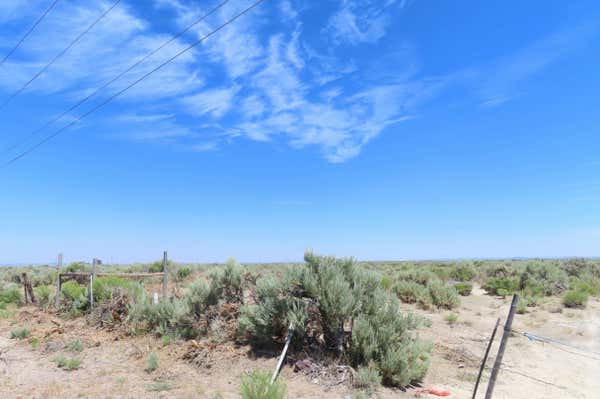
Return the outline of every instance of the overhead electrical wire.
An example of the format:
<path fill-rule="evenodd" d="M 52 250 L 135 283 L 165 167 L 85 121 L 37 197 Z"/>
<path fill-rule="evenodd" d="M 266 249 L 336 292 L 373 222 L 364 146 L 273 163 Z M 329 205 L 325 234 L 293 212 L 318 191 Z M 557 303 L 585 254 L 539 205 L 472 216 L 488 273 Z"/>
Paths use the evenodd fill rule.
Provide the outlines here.
<path fill-rule="evenodd" d="M 29 80 L 22 86 L 16 91 L 9 96 L 0 106 L 0 110 L 4 108 L 9 102 L 21 93 L 61 57 L 66 53 L 73 47 L 96 25 L 111 11 L 119 4 L 121 0 L 117 0 L 95 20 L 82 32 L 65 48 L 61 51 L 49 62 Z"/>
<path fill-rule="evenodd" d="M 34 24 L 24 35 L 18 42 L 0 62 L 1 67 L 5 62 L 17 49 L 33 31 L 40 23 L 50 12 L 55 6 L 59 0 L 54 0 L 53 2 L 38 19 Z"/>
<path fill-rule="evenodd" d="M 134 63 L 126 69 L 102 85 L 70 107 L 27 135 L 24 139 L 18 141 L 5 149 L 6 153 L 13 150 L 29 140 L 29 139 L 64 117 L 65 116 L 85 103 L 93 97 L 128 73 L 168 45 L 186 33 L 227 4 L 230 0 L 225 0 L 208 12 L 194 21 L 189 25 L 156 48 Z"/>
<path fill-rule="evenodd" d="M 46 143 L 54 138 L 64 131 L 104 106 L 154 73 L 170 63 L 179 57 L 197 46 L 213 35 L 232 23 L 255 8 L 265 0 L 258 0 L 242 11 L 182 50 L 145 74 L 121 90 L 112 95 L 105 100 L 74 120 L 37 143 L 1 165 L 0 168 L 4 168 L 12 164 Z"/>

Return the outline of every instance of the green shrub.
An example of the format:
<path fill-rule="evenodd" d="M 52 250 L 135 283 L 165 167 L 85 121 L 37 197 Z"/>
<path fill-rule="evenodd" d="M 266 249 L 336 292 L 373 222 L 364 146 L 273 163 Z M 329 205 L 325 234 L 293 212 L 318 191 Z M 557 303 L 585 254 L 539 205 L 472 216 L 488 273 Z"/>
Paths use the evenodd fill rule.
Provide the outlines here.
<path fill-rule="evenodd" d="M 29 337 L 31 331 L 25 328 L 22 328 L 11 331 L 10 339 L 17 339 L 21 340 L 26 338 Z"/>
<path fill-rule="evenodd" d="M 154 304 L 148 296 L 145 291 L 141 291 L 132 303 L 128 307 L 128 312 L 127 321 L 131 327 L 134 333 L 139 334 L 148 332 L 156 334 L 160 336 L 167 335 L 179 335 L 185 337 L 191 337 L 191 324 L 189 308 L 185 300 L 160 301 L 158 304 Z"/>
<path fill-rule="evenodd" d="M 79 368 L 81 364 L 81 360 L 80 359 L 72 358 L 67 358 L 63 356 L 59 356 L 53 359 L 53 360 L 57 365 L 57 367 L 61 368 L 68 371 L 72 371 L 77 369 Z"/>
<path fill-rule="evenodd" d="M 85 287 L 73 281 L 66 281 L 61 286 L 61 292 L 64 298 L 71 302 L 77 301 L 83 297 L 85 292 Z"/>
<path fill-rule="evenodd" d="M 79 340 L 75 340 L 66 345 L 65 349 L 70 352 L 79 352 L 83 351 L 83 345 L 81 341 Z"/>
<path fill-rule="evenodd" d="M 179 280 L 185 280 L 191 273 L 192 272 L 190 268 L 180 268 L 177 272 L 177 276 Z"/>
<path fill-rule="evenodd" d="M 405 280 L 400 280 L 393 286 L 393 290 L 402 302 L 406 303 L 410 303 L 431 304 L 431 299 L 428 289 L 424 286 L 413 281 Z"/>
<path fill-rule="evenodd" d="M 600 279 L 595 277 L 590 274 L 584 274 L 583 277 L 575 277 L 571 279 L 569 286 L 570 290 L 582 291 L 587 293 L 592 296 L 596 296 L 600 295 Z"/>
<path fill-rule="evenodd" d="M 574 308 L 583 308 L 586 306 L 589 296 L 587 292 L 574 290 L 569 290 L 563 295 L 562 302 L 565 307 Z"/>
<path fill-rule="evenodd" d="M 380 285 L 383 289 L 387 290 L 391 289 L 393 285 L 393 281 L 391 277 L 387 276 L 382 276 Z"/>
<path fill-rule="evenodd" d="M 402 271 L 397 274 L 397 280 L 412 281 L 417 283 L 421 285 L 425 285 L 431 280 L 439 280 L 439 278 L 436 274 L 429 270 L 418 268 L 411 269 Z"/>
<path fill-rule="evenodd" d="M 356 367 L 372 364 L 381 375 L 384 384 L 403 386 L 422 379 L 428 367 L 431 345 L 419 340 L 413 332 L 424 324 L 423 318 L 401 311 L 398 297 L 381 288 L 380 276 L 361 267 L 352 259 L 338 259 L 331 257 L 319 257 L 307 252 L 304 265 L 286 270 L 281 277 L 265 276 L 257 280 L 256 295 L 256 304 L 244 307 L 239 322 L 240 334 L 250 337 L 253 344 L 270 342 L 274 336 L 283 336 L 289 323 L 294 322 L 296 343 L 309 343 L 312 350 L 332 352 L 344 358 Z"/>
<path fill-rule="evenodd" d="M 46 285 L 41 285 L 34 288 L 34 294 L 36 298 L 36 299 L 40 305 L 46 305 L 49 303 L 51 294 L 51 288 Z"/>
<path fill-rule="evenodd" d="M 224 267 L 215 270 L 210 274 L 211 280 L 211 290 L 215 296 L 222 298 L 227 302 L 232 303 L 243 303 L 243 288 L 242 284 L 243 280 L 243 271 L 240 265 L 238 265 L 234 259 L 229 259 Z"/>
<path fill-rule="evenodd" d="M 561 269 L 559 263 L 553 263 L 529 262 L 524 271 L 520 273 L 519 278 L 518 289 L 522 290 L 526 290 L 535 296 L 548 296 L 560 294 L 568 288 L 569 283 L 567 273 Z"/>
<path fill-rule="evenodd" d="M 518 290 L 519 286 L 519 282 L 515 278 L 507 277 L 492 277 L 485 283 L 483 287 L 486 292 L 491 295 L 495 295 L 506 296 L 514 293 Z"/>
<path fill-rule="evenodd" d="M 459 282 L 454 285 L 454 287 L 460 296 L 468 296 L 471 294 L 473 286 L 472 283 L 464 282 Z"/>
<path fill-rule="evenodd" d="M 163 272 L 164 270 L 163 261 L 156 261 L 149 265 L 149 269 L 148 269 L 150 273 L 156 273 Z"/>
<path fill-rule="evenodd" d="M 269 371 L 254 371 L 242 377 L 240 392 L 243 399 L 282 399 L 286 397 L 286 385 L 279 377 L 272 385 L 270 382 L 271 377 Z"/>
<path fill-rule="evenodd" d="M 457 266 L 452 269 L 451 273 L 451 277 L 456 280 L 458 281 L 465 282 L 473 280 L 473 279 L 476 275 L 476 273 L 474 269 L 470 267 L 466 266 Z"/>
<path fill-rule="evenodd" d="M 98 303 L 105 301 L 110 299 L 116 289 L 121 288 L 127 289 L 127 288 L 131 287 L 132 283 L 126 279 L 121 277 L 113 276 L 104 276 L 95 278 L 93 282 L 93 292 L 94 300 Z"/>
<path fill-rule="evenodd" d="M 18 287 L 13 287 L 0 291 L 0 302 L 6 303 L 10 303 L 19 304 L 22 302 L 22 296 L 21 291 Z"/>
<path fill-rule="evenodd" d="M 163 392 L 171 390 L 173 388 L 168 382 L 162 381 L 155 381 L 149 386 L 148 386 L 147 390 L 153 392 Z"/>
<path fill-rule="evenodd" d="M 62 271 L 65 273 L 74 273 L 88 271 L 89 268 L 86 266 L 85 262 L 73 262 L 66 266 L 64 270 Z"/>
<path fill-rule="evenodd" d="M 150 373 L 158 369 L 159 365 L 158 357 L 156 353 L 152 351 L 148 356 L 146 360 L 146 366 L 145 371 L 149 373 Z"/>
<path fill-rule="evenodd" d="M 458 314 L 454 313 L 448 313 L 445 317 L 446 322 L 451 325 L 455 325 L 458 320 Z"/>
<path fill-rule="evenodd" d="M 527 311 L 527 302 L 524 300 L 520 299 L 518 303 L 517 302 L 517 307 L 516 312 L 519 314 L 525 314 Z"/>
<path fill-rule="evenodd" d="M 357 369 L 354 379 L 353 384 L 354 388 L 362 390 L 366 392 L 370 395 L 374 392 L 376 388 L 380 386 L 382 381 L 382 378 L 379 372 L 375 366 L 362 366 Z"/>
<path fill-rule="evenodd" d="M 433 304 L 439 307 L 448 309 L 452 309 L 460 305 L 460 300 L 457 292 L 455 288 L 451 286 L 444 285 L 441 281 L 437 280 L 430 280 L 427 284 L 427 288 L 432 299 Z"/>

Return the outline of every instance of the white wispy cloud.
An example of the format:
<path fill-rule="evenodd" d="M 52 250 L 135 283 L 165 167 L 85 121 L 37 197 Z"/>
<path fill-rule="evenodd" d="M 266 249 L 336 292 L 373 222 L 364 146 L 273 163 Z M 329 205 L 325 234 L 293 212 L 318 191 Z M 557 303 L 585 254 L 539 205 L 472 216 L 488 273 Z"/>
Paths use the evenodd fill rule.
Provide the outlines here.
<path fill-rule="evenodd" d="M 134 14 L 125 1 L 116 7 L 75 46 L 60 59 L 30 87 L 29 91 L 47 94 L 62 92 L 77 98 L 112 78 L 166 40 L 166 36 L 152 32 L 147 22 Z M 111 5 L 108 1 L 81 0 L 76 2 L 56 7 L 23 45 L 18 54 L 8 60 L 0 71 L 0 88 L 7 92 L 14 91 L 39 70 L 49 60 L 62 50 L 69 42 Z M 174 62 L 162 72 L 160 77 L 153 77 L 128 92 L 126 98 L 148 97 L 154 99 L 164 96 L 170 96 L 200 87 L 204 82 L 191 68 L 194 54 L 190 53 Z M 108 92 L 121 88 L 169 57 L 184 46 L 183 42 L 177 41 L 170 46 L 115 84 Z"/>
<path fill-rule="evenodd" d="M 231 86 L 233 87 L 220 88 L 208 90 L 204 90 L 198 93 L 186 97 L 182 100 L 187 109 L 192 113 L 199 115 L 211 114 L 215 118 L 221 118 L 232 106 L 233 101 L 236 94 L 239 90 L 239 86 Z"/>
<path fill-rule="evenodd" d="M 385 2 L 366 0 L 347 0 L 342 2 L 339 9 L 330 18 L 326 30 L 332 37 L 335 41 L 348 44 L 369 43 L 374 43 L 381 39 L 386 33 L 391 20 L 390 16 L 387 12 L 388 7 L 392 6 L 396 2 L 393 0 L 389 0 Z M 405 4 L 401 4 L 401 9 L 404 5 Z"/>
<path fill-rule="evenodd" d="M 548 67 L 555 62 L 580 48 L 596 35 L 598 31 L 597 24 L 584 23 L 569 27 L 552 33 L 520 49 L 497 60 L 493 64 L 480 68 L 478 79 L 480 81 L 479 94 L 482 98 L 481 105 L 488 107 L 496 106 L 505 103 L 518 95 L 519 85 L 526 80 Z"/>

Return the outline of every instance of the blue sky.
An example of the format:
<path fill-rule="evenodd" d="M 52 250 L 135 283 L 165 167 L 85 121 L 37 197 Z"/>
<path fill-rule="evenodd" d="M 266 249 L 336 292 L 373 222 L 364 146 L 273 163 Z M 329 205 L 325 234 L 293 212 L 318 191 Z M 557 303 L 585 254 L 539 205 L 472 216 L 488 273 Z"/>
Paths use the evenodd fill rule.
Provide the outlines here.
<path fill-rule="evenodd" d="M 267 0 L 257 8 L 69 130 L 7 168 L 0 169 L 0 263 L 50 261 L 62 250 L 68 260 L 97 257 L 114 262 L 157 260 L 164 248 L 181 261 L 221 261 L 231 255 L 242 261 L 300 260 L 304 250 L 369 259 L 414 259 L 527 256 L 600 256 L 600 137 L 599 133 L 600 7 L 596 1 L 534 1 L 530 2 L 326 1 Z M 1 110 L 0 158 L 3 162 L 94 106 L 252 3 L 244 0 L 230 0 L 221 10 L 53 126 L 12 152 L 6 149 L 123 70 L 218 3 L 192 0 L 123 0 L 94 29 L 19 96 Z M 112 1 L 62 0 L 0 69 L 0 97 L 6 99 L 109 6 Z M 0 52 L 3 57 L 49 4 L 50 0 L 3 0 L 0 5 Z"/>

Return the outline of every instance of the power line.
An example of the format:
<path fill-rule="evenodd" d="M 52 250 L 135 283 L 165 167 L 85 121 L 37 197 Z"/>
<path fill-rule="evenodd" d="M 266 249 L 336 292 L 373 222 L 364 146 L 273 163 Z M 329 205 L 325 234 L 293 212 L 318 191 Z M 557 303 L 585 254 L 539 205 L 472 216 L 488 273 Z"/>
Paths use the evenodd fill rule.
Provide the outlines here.
<path fill-rule="evenodd" d="M 90 25 L 82 32 L 65 48 L 60 52 L 47 64 L 38 72 L 27 82 L 20 88 L 7 98 L 0 106 L 0 110 L 4 108 L 8 103 L 22 92 L 34 81 L 41 75 L 61 57 L 68 51 L 84 36 L 107 15 L 111 11 L 119 4 L 121 0 L 117 0 L 106 10 Z"/>
<path fill-rule="evenodd" d="M 29 133 L 23 140 L 18 141 L 10 147 L 6 148 L 5 152 L 9 152 L 29 140 L 29 139 L 64 117 L 69 113 L 85 103 L 104 89 L 125 75 L 152 56 L 177 39 L 186 33 L 201 22 L 213 14 L 229 2 L 229 0 L 225 0 L 196 20 L 152 51 L 147 54 L 139 60 L 134 63 L 125 70 L 117 75 L 113 78 L 102 85 L 90 94 L 83 98 L 54 118 L 48 121 L 42 126 Z"/>
<path fill-rule="evenodd" d="M 24 41 L 47 15 L 55 6 L 59 0 L 55 0 L 45 11 L 19 41 L 0 62 L 1 67 L 7 59 L 11 56 Z"/>
<path fill-rule="evenodd" d="M 128 86 L 114 94 L 65 126 L 59 129 L 39 142 L 3 164 L 0 167 L 5 168 L 38 148 L 72 126 L 110 102 L 154 73 L 170 63 L 185 53 L 194 48 L 210 37 L 230 24 L 256 7 L 265 0 L 257 0 L 257 1 L 227 21 L 198 40 L 176 54 L 136 80 Z"/>

